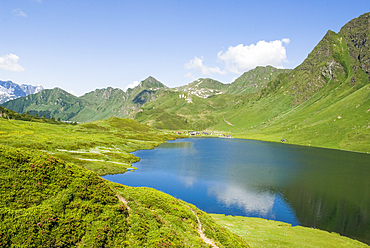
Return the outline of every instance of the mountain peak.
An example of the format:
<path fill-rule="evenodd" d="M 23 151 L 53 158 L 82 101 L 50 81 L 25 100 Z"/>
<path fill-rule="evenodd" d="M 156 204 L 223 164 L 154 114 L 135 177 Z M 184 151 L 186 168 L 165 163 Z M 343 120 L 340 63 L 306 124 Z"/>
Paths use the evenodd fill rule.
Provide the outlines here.
<path fill-rule="evenodd" d="M 345 41 L 347 44 L 350 57 L 352 57 L 358 63 L 360 68 L 367 74 L 370 80 L 370 38 L 369 40 L 370 34 L 370 13 L 366 13 L 350 21 L 341 28 L 339 34 L 343 36 Z"/>
<path fill-rule="evenodd" d="M 167 88 L 166 86 L 156 79 L 154 77 L 150 76 L 149 77 L 142 81 L 141 82 L 137 87 L 141 88 L 150 89 Z"/>
<path fill-rule="evenodd" d="M 287 73 L 291 71 L 290 69 L 280 69 L 267 65 L 269 66 L 259 66 L 246 72 L 245 72 L 232 83 L 230 85 L 227 91 L 228 94 L 248 94 L 258 92 L 262 88 L 267 85 L 267 83 L 276 78 L 279 74 L 283 73 Z"/>

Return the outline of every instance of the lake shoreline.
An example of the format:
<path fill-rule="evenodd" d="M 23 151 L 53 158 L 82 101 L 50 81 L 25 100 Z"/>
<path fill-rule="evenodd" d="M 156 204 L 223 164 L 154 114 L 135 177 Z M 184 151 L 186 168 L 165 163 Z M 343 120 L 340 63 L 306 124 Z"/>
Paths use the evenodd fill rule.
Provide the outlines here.
<path fill-rule="evenodd" d="M 282 144 L 293 145 L 307 147 L 320 148 L 332 150 L 337 150 L 341 151 L 358 153 L 363 154 L 370 154 L 370 152 L 352 150 L 348 150 L 340 148 L 334 147 L 313 145 L 309 145 L 285 141 L 284 142 L 275 140 L 259 138 L 255 138 L 242 136 L 235 134 L 235 136 L 230 138 L 233 139 L 249 140 L 258 141 L 269 142 L 273 143 Z M 201 135 L 197 136 L 187 136 L 175 139 L 190 138 L 227 138 L 225 137 L 221 137 L 213 135 L 214 136 L 208 135 Z M 228 134 L 232 135 L 232 132 Z"/>

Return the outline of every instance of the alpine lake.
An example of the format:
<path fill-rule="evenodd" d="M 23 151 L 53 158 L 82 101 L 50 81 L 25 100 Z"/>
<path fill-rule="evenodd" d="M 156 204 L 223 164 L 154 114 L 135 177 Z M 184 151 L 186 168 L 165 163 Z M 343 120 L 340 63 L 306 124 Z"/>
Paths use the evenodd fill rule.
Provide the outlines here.
<path fill-rule="evenodd" d="M 151 187 L 193 204 L 205 212 L 239 216 L 257 217 L 274 220 L 335 232 L 361 241 L 370 245 L 370 155 L 366 154 L 336 150 L 300 146 L 251 140 L 212 138 L 189 138 L 167 142 L 152 150 L 140 150 L 133 153 L 142 160 L 134 165 L 138 170 L 122 174 L 103 176 L 108 180 L 130 186 L 138 186 Z"/>

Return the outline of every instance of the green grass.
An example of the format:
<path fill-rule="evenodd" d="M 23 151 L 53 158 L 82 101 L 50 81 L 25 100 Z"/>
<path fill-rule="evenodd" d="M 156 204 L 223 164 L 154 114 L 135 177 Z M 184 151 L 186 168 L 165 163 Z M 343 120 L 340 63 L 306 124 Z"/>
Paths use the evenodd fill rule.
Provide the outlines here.
<path fill-rule="evenodd" d="M 197 222 L 194 212 L 200 220 L 206 236 L 212 239 L 220 247 L 245 247 L 265 244 L 259 239 L 262 234 L 256 233 L 250 237 L 242 239 L 231 232 L 244 236 L 238 232 L 244 228 L 239 223 L 239 218 L 233 217 L 233 226 L 240 226 L 240 230 L 226 229 L 217 224 L 208 214 L 201 211 L 192 205 L 151 188 L 135 188 L 109 182 L 101 179 L 98 175 L 125 172 L 127 167 L 140 159 L 129 153 L 138 149 L 151 149 L 168 139 L 174 139 L 175 135 L 159 131 L 132 120 L 113 118 L 73 126 L 0 119 L 0 189 L 2 197 L 0 201 L 0 240 L 1 246 L 7 247 L 24 245 L 30 247 L 50 246 L 117 247 L 124 245 L 130 247 L 207 247 L 196 232 Z M 271 226 L 269 221 L 268 224 L 252 224 L 265 234 L 264 240 L 271 240 L 282 247 L 290 244 L 292 238 L 286 235 L 286 229 Z M 313 229 L 303 229 L 306 234 L 295 234 L 316 237 L 326 233 Z M 117 196 L 122 196 L 128 203 L 119 202 Z M 362 245 L 356 241 L 346 239 L 342 242 L 350 242 Z"/>
<path fill-rule="evenodd" d="M 11 148 L 0 144 L 0 176 L 1 180 L 0 189 L 2 196 L 0 200 L 0 247 L 69 247 L 78 245 L 82 247 L 101 247 L 105 245 L 112 246 L 117 240 L 124 240 L 128 229 L 128 224 L 126 218 L 128 214 L 127 209 L 118 200 L 115 194 L 107 184 L 93 172 L 63 161 L 46 153 L 33 150 Z"/>
<path fill-rule="evenodd" d="M 226 228 L 245 239 L 248 244 L 252 247 L 295 247 L 299 248 L 322 247 L 328 248 L 330 247 L 334 248 L 341 247 L 370 247 L 367 245 L 360 242 L 340 235 L 336 233 L 332 233 L 316 229 L 298 226 L 293 227 L 289 224 L 277 221 L 268 220 L 257 218 L 251 218 L 236 216 L 227 216 L 219 214 L 210 214 L 218 224 Z"/>
<path fill-rule="evenodd" d="M 0 118 L 0 144 L 8 145 L 12 147 L 27 148 L 46 151 L 68 162 L 72 162 L 76 164 L 96 172 L 101 175 L 120 173 L 126 172 L 128 167 L 131 167 L 131 163 L 139 161 L 139 159 L 130 153 L 139 149 L 151 149 L 167 140 L 174 139 L 174 135 L 165 133 L 139 123 L 133 120 L 111 117 L 113 118 L 74 126 L 72 125 L 57 125 L 42 123 L 22 121 L 10 120 Z"/>
<path fill-rule="evenodd" d="M 202 240 L 197 231 L 197 219 L 195 214 L 199 216 L 206 231 L 206 235 L 213 240 L 220 247 L 248 247 L 244 240 L 219 226 L 205 213 L 193 206 L 156 190 L 147 188 L 134 188 L 112 183 L 102 179 L 95 173 L 57 158 L 47 153 L 24 148 L 18 149 L 0 145 L 0 243 L 0 247 L 154 247 L 208 247 Z M 127 203 L 119 200 L 119 196 L 127 199 Z"/>
<path fill-rule="evenodd" d="M 322 88 L 320 92 L 316 93 L 308 100 L 301 104 L 293 106 L 291 104 L 293 97 L 283 92 L 255 100 L 252 95 L 233 96 L 229 95 L 221 95 L 205 99 L 193 97 L 193 104 L 186 104 L 184 99 L 174 99 L 175 95 L 163 96 L 160 102 L 154 101 L 143 107 L 144 111 L 136 115 L 136 120 L 159 128 L 177 130 L 206 130 L 231 133 L 233 137 L 262 140 L 276 142 L 286 139 L 287 143 L 362 152 L 370 152 L 370 84 L 359 85 L 354 88 L 346 84 L 331 84 Z"/>
<path fill-rule="evenodd" d="M 207 213 L 201 211 L 194 206 L 154 189 L 141 187 L 130 187 L 118 184 L 109 183 L 115 187 L 116 192 L 126 199 L 131 210 L 129 224 L 131 228 L 130 231 L 138 233 L 140 237 L 132 237 L 128 242 L 136 247 L 153 247 L 157 245 L 161 247 L 208 247 L 200 238 L 195 228 L 197 225 L 197 220 L 191 209 L 194 210 L 200 219 L 207 237 L 213 239 L 219 247 L 249 247 L 244 240 L 218 225 L 214 221 Z"/>

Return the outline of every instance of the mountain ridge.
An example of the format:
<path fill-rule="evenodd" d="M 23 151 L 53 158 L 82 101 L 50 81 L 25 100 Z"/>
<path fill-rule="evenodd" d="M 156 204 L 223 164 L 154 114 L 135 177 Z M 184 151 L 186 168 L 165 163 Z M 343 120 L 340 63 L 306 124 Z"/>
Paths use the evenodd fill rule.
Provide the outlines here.
<path fill-rule="evenodd" d="M 79 107 L 72 109 L 63 107 L 73 102 L 69 99 L 67 104 L 62 100 L 64 96 L 60 96 L 58 101 L 59 87 L 47 91 L 56 98 L 48 102 L 42 101 L 31 102 L 28 98 L 17 99 L 1 104 L 5 107 L 17 112 L 22 113 L 28 111 L 33 114 L 37 113 L 41 116 L 45 114 L 47 118 L 53 117 L 68 121 L 76 121 L 81 122 L 92 121 L 111 117 L 112 116 L 134 118 L 137 113 L 142 111 L 141 106 L 155 100 L 159 97 L 176 92 L 180 94 L 180 98 L 184 98 L 188 103 L 192 103 L 192 96 L 206 98 L 225 93 L 229 87 L 233 86 L 233 83 L 229 84 L 224 84 L 218 81 L 208 78 L 201 78 L 186 85 L 173 88 L 168 87 L 153 77 L 150 76 L 143 80 L 134 88 L 130 88 L 125 91 L 119 88 L 115 88 L 109 87 L 92 91 L 85 94 L 79 97 L 70 94 L 71 98 L 75 99 L 76 103 Z M 274 70 L 280 70 L 269 66 Z M 256 86 L 260 82 L 255 82 Z M 32 97 L 29 99 L 36 99 Z"/>
<path fill-rule="evenodd" d="M 150 125 L 156 128 L 178 130 L 211 130 L 229 132 L 240 137 L 261 139 L 272 141 L 288 140 L 289 143 L 322 146 L 331 148 L 370 152 L 370 144 L 365 140 L 370 140 L 368 108 L 370 99 L 368 89 L 370 89 L 369 82 L 370 54 L 369 49 L 370 32 L 369 27 L 370 13 L 365 13 L 344 25 L 338 33 L 329 30 L 322 39 L 313 49 L 302 63 L 293 69 L 279 69 L 268 66 L 258 67 L 243 74 L 231 84 L 225 84 L 209 78 L 196 80 L 186 85 L 174 88 L 168 88 L 153 77 L 149 77 L 141 82 L 138 86 L 125 92 L 119 89 L 108 88 L 91 92 L 77 99 L 84 100 L 85 105 L 77 112 L 68 116 L 69 120 L 86 122 L 114 116 L 132 118 L 142 123 Z M 24 97 L 3 104 L 4 107 L 11 106 L 10 102 L 19 102 L 15 105 L 25 106 L 17 111 L 31 111 L 39 107 L 25 102 Z M 57 105 L 53 102 L 41 107 L 53 109 Z M 356 144 L 356 139 L 360 141 L 361 145 Z M 51 114 L 61 114 L 55 111 Z"/>
<path fill-rule="evenodd" d="M 0 80 L 0 104 L 10 100 L 16 99 L 18 98 L 27 96 L 41 91 L 44 88 L 40 85 L 35 86 L 23 84 L 20 85 L 9 80 L 8 81 L 4 81 Z"/>

